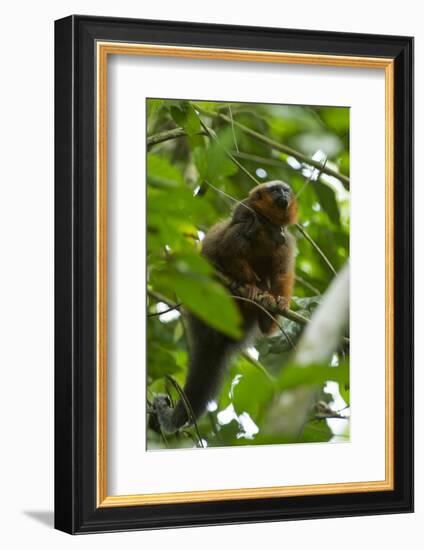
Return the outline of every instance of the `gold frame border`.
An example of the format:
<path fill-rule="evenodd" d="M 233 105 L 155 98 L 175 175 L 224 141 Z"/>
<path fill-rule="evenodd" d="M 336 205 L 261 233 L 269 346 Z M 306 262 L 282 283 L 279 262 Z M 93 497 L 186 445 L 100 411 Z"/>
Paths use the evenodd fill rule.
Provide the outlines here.
<path fill-rule="evenodd" d="M 96 343 L 97 379 L 97 507 L 112 507 L 230 500 L 383 491 L 394 489 L 394 403 L 394 291 L 394 206 L 393 202 L 394 172 L 394 60 L 389 58 L 379 58 L 292 53 L 189 47 L 98 41 L 96 45 L 97 61 L 97 233 L 97 339 Z M 386 403 L 385 420 L 385 480 L 376 481 L 254 488 L 108 496 L 107 491 L 107 65 L 108 55 L 135 55 L 258 62 L 361 68 L 385 69 L 385 93 L 386 155 L 385 160 L 386 194 L 385 198 L 386 226 L 385 264 L 386 268 L 386 366 L 385 387 Z"/>

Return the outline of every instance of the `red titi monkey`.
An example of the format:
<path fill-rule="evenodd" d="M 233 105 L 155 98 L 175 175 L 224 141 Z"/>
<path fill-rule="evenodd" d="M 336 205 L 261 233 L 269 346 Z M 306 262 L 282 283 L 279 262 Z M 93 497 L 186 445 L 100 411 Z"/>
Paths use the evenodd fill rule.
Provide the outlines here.
<path fill-rule="evenodd" d="M 250 299 L 263 294 L 262 303 L 288 308 L 292 294 L 294 279 L 294 238 L 285 227 L 296 222 L 297 208 L 296 199 L 289 185 L 281 181 L 272 181 L 257 186 L 250 191 L 249 196 L 236 207 L 232 217 L 213 226 L 206 235 L 202 244 L 202 254 L 220 271 L 238 286 L 242 285 L 248 289 Z M 188 314 L 190 353 L 187 378 L 184 391 L 196 420 L 203 414 L 209 401 L 216 396 L 225 367 L 231 355 L 245 344 L 258 327 L 263 334 L 271 334 L 276 328 L 275 323 L 266 314 L 253 304 L 237 301 L 243 320 L 243 338 L 236 341 L 212 328 L 191 314 Z M 148 424 L 158 430 L 159 424 L 165 433 L 173 433 L 190 421 L 185 404 L 180 400 L 173 409 L 165 395 L 156 395 L 153 404 L 153 413 Z"/>

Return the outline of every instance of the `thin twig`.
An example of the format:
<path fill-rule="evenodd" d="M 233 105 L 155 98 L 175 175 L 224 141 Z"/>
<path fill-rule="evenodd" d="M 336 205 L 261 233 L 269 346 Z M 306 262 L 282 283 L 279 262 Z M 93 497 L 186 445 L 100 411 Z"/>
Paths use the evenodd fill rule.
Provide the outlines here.
<path fill-rule="evenodd" d="M 299 223 L 294 224 L 296 227 L 300 232 L 316 250 L 319 254 L 328 267 L 336 277 L 337 273 L 330 261 L 315 241 L 310 236 Z"/>
<path fill-rule="evenodd" d="M 198 443 L 200 447 L 204 448 L 203 441 L 201 437 L 193 410 L 189 401 L 186 396 L 184 391 L 175 379 L 169 375 L 166 375 L 166 379 L 172 383 L 184 405 L 188 416 L 193 424 L 196 434 L 198 438 Z"/>
<path fill-rule="evenodd" d="M 321 294 L 319 290 L 304 279 L 301 277 L 297 275 L 296 274 L 295 278 L 298 283 L 302 285 L 306 288 L 312 292 L 317 295 L 319 295 Z"/>
<path fill-rule="evenodd" d="M 314 176 L 315 169 L 311 171 L 310 176 L 297 193 L 295 198 L 298 198 L 307 186 L 312 180 Z M 318 181 L 322 173 L 323 168 L 325 168 L 328 158 L 329 157 L 326 157 L 322 165 L 322 166 L 318 171 L 318 173 L 314 179 L 314 181 Z"/>
<path fill-rule="evenodd" d="M 176 139 L 182 137 L 188 136 L 187 132 L 182 128 L 172 128 L 174 129 L 167 130 L 147 137 L 147 147 L 149 148 L 153 146 L 164 142 L 172 139 Z M 200 131 L 195 135 L 205 135 L 205 131 Z"/>
<path fill-rule="evenodd" d="M 215 436 L 218 441 L 222 442 L 222 440 L 219 434 L 219 431 L 214 417 L 212 412 L 210 411 L 208 411 L 208 416 L 211 426 L 213 432 Z"/>
<path fill-rule="evenodd" d="M 337 413 L 328 414 L 322 413 L 317 413 L 314 418 L 315 420 L 334 419 L 340 419 L 349 420 L 349 417 L 337 414 Z"/>
<path fill-rule="evenodd" d="M 239 150 L 235 132 L 233 115 L 232 114 L 231 106 L 229 104 L 228 106 L 229 114 L 230 114 L 232 130 L 234 142 L 237 152 L 238 154 Z"/>
<path fill-rule="evenodd" d="M 147 317 L 151 317 L 160 316 L 169 312 L 180 308 L 182 304 L 180 303 L 179 303 L 174 306 L 170 307 L 169 308 L 165 310 L 160 312 L 149 313 L 148 312 Z"/>
<path fill-rule="evenodd" d="M 208 181 L 204 180 L 206 184 L 217 192 L 234 202 L 249 210 L 256 215 L 256 212 L 250 207 L 246 204 L 229 194 L 215 186 Z"/>
<path fill-rule="evenodd" d="M 250 178 L 251 178 L 255 185 L 259 185 L 260 183 L 233 155 L 223 146 L 216 134 L 213 130 L 207 127 L 200 117 L 199 118 L 201 124 L 205 131 L 209 136 L 211 138 L 220 146 L 228 157 Z"/>
<path fill-rule="evenodd" d="M 254 305 L 263 311 L 277 326 L 283 334 L 288 342 L 292 348 L 296 350 L 296 346 L 291 338 L 282 326 L 274 316 L 263 306 L 256 301 L 242 296 L 232 295 L 233 299 L 244 301 L 250 303 Z"/>

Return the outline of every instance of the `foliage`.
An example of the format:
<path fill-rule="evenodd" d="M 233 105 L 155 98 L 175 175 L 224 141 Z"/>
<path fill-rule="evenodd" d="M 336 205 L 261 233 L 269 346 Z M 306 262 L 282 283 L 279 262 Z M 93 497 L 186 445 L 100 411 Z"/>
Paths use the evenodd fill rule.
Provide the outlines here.
<path fill-rule="evenodd" d="M 233 337 L 240 336 L 240 315 L 228 291 L 214 279 L 214 269 L 199 253 L 202 236 L 213 224 L 229 215 L 234 204 L 230 197 L 244 199 L 255 182 L 277 179 L 287 181 L 299 197 L 299 222 L 310 238 L 292 227 L 297 240 L 296 285 L 291 308 L 309 319 L 334 278 L 329 262 L 337 273 L 349 258 L 349 192 L 346 184 L 349 174 L 349 108 L 182 101 L 150 99 L 147 105 L 148 150 L 147 155 L 147 178 L 148 358 L 147 373 L 149 406 L 155 393 L 166 391 L 174 402 L 178 397 L 174 385 L 169 383 L 170 375 L 183 388 L 186 373 L 188 352 L 186 329 L 181 308 L 158 314 L 176 304 L 181 304 L 215 328 Z M 244 445 L 345 440 L 349 437 L 348 421 L 337 418 L 339 409 L 349 405 L 349 364 L 346 346 L 334 350 L 330 363 L 299 366 L 292 346 L 301 338 L 303 326 L 292 320 L 281 318 L 282 332 L 271 338 L 260 337 L 249 350 L 234 357 L 227 371 L 220 394 L 195 428 L 190 428 L 175 436 L 165 437 L 148 430 L 148 448 L 200 446 L 199 435 L 206 446 Z M 327 172 L 344 174 L 343 182 Z M 246 132 L 244 127 L 258 132 L 259 138 Z M 272 146 L 272 141 L 285 147 Z M 310 157 L 312 165 L 304 161 Z"/>

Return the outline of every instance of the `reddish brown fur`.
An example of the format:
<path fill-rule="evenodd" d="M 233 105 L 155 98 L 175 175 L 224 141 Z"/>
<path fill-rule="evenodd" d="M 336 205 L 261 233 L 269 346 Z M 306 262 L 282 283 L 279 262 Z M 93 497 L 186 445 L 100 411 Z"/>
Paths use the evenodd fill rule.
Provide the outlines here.
<path fill-rule="evenodd" d="M 289 205 L 287 210 L 283 211 L 275 205 L 270 194 L 265 191 L 266 188 L 261 191 L 263 184 L 257 186 L 250 191 L 249 198 L 247 203 L 255 210 L 267 218 L 273 223 L 278 226 L 285 226 L 296 223 L 297 218 L 297 203 L 295 199 L 292 200 Z M 259 197 L 257 196 L 258 190 L 260 193 Z"/>
<path fill-rule="evenodd" d="M 233 280 L 249 287 L 253 297 L 259 293 L 268 292 L 267 300 L 270 304 L 276 301 L 284 307 L 288 307 L 291 299 L 294 281 L 294 237 L 285 231 L 285 242 L 276 243 L 273 236 L 278 234 L 279 228 L 295 223 L 297 218 L 297 205 L 295 197 L 291 193 L 289 203 L 284 209 L 277 205 L 267 184 L 261 184 L 251 190 L 248 197 L 235 211 L 232 219 L 220 223 L 211 228 L 203 242 L 203 252 L 219 269 Z M 276 327 L 265 313 L 258 313 L 258 322 L 262 331 L 270 334 Z M 254 213 L 260 214 L 256 223 L 253 237 L 248 237 L 254 217 Z M 251 313 L 251 307 L 241 306 L 242 314 Z"/>
<path fill-rule="evenodd" d="M 254 188 L 247 199 L 237 206 L 231 219 L 220 223 L 211 228 L 203 242 L 202 253 L 221 271 L 235 282 L 247 286 L 253 298 L 260 292 L 269 304 L 277 302 L 281 307 L 288 307 L 291 299 L 294 279 L 294 239 L 287 231 L 281 232 L 282 228 L 296 221 L 296 201 L 289 187 L 281 182 L 271 182 Z M 184 393 L 191 406 L 191 411 L 196 419 L 205 412 L 208 401 L 214 398 L 218 391 L 222 375 L 231 355 L 246 344 L 249 336 L 257 325 L 263 333 L 271 333 L 276 327 L 274 322 L 254 304 L 237 301 L 243 318 L 244 337 L 240 341 L 236 341 L 214 329 L 190 313 L 186 317 L 191 338 L 188 373 L 184 388 Z M 153 404 L 154 413 L 149 420 L 149 426 L 167 433 L 174 433 L 190 420 L 185 402 L 180 400 L 173 409 L 165 396 L 156 395 Z"/>

